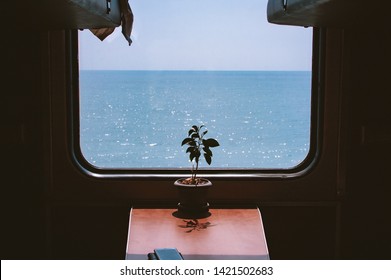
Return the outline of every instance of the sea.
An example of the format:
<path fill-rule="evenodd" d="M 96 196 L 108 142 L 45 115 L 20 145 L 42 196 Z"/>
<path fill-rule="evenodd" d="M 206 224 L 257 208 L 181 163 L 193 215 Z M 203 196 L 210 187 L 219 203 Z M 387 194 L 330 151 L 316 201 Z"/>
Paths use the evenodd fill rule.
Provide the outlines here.
<path fill-rule="evenodd" d="M 215 138 L 221 145 L 212 149 L 213 154 L 211 166 L 201 159 L 199 169 L 216 168 L 239 169 L 290 169 L 301 163 L 308 156 L 310 142 L 311 96 L 311 71 L 142 71 L 80 70 L 80 147 L 83 155 L 90 164 L 100 168 L 158 168 L 166 169 L 191 167 L 186 149 L 180 145 L 192 125 L 204 125 L 208 131 L 204 138 Z"/>

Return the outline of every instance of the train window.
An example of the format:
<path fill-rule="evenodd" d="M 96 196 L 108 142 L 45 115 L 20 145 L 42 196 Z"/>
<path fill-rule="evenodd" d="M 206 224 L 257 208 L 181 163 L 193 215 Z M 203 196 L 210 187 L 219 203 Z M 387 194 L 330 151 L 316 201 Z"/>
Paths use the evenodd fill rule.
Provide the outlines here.
<path fill-rule="evenodd" d="M 78 144 L 81 159 L 92 169 L 107 171 L 125 170 L 129 173 L 149 170 L 157 173 L 189 168 L 188 157 L 180 143 L 192 125 L 206 125 L 209 137 L 217 138 L 221 145 L 215 149 L 212 166 L 200 163 L 206 172 L 262 172 L 266 170 L 278 172 L 288 172 L 296 169 L 312 158 L 314 129 L 313 120 L 312 62 L 313 34 L 312 28 L 273 25 L 266 21 L 266 0 L 236 0 L 230 1 L 184 0 L 132 0 L 131 5 L 135 18 L 132 36 L 133 43 L 130 48 L 118 30 L 101 42 L 89 30 L 79 31 L 79 85 Z"/>

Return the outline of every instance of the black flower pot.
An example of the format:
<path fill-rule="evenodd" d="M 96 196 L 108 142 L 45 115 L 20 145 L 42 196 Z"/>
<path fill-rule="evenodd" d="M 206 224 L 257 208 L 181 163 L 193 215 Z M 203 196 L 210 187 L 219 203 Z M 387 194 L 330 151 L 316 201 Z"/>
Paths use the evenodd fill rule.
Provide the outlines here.
<path fill-rule="evenodd" d="M 200 181 L 197 185 L 193 184 L 187 184 L 182 182 L 186 179 L 182 178 L 174 182 L 174 186 L 178 189 L 179 200 L 177 212 L 174 213 L 175 216 L 182 218 L 202 218 L 210 216 L 208 199 L 208 191 L 212 184 L 210 181 L 204 178 L 200 179 Z"/>

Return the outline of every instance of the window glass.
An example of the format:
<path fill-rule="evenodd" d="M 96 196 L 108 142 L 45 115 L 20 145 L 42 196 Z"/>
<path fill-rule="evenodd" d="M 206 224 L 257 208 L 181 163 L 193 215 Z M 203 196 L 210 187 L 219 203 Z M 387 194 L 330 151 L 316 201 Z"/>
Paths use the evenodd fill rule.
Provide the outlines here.
<path fill-rule="evenodd" d="M 79 31 L 80 135 L 80 148 L 83 156 L 93 166 L 112 169 L 123 168 L 168 169 L 189 167 L 189 159 L 181 142 L 192 125 L 205 125 L 208 130 L 207 136 L 217 139 L 221 145 L 213 149 L 213 161 L 211 167 L 202 161 L 199 168 L 238 169 L 286 169 L 293 168 L 302 162 L 308 154 L 310 146 L 312 41 L 312 28 L 273 25 L 266 21 L 266 0 L 233 0 L 229 1 L 187 0 L 130 0 L 135 19 L 132 36 L 133 44 L 129 47 L 119 28 L 102 42 L 87 30 Z"/>

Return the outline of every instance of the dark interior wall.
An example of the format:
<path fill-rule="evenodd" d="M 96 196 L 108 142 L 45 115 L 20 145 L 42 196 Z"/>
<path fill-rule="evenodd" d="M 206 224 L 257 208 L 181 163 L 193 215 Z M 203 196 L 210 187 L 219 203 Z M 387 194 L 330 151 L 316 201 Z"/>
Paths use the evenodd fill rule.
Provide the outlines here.
<path fill-rule="evenodd" d="M 2 163 L 1 204 L 2 208 L 1 253 L 2 258 L 45 258 L 44 242 L 45 238 L 44 177 L 43 162 L 44 156 L 42 114 L 42 103 L 40 66 L 41 62 L 40 33 L 26 33 L 22 35 L 9 29 L 4 36 L 5 40 L 3 45 L 4 49 L 2 61 L 2 110 L 3 114 L 1 140 L 1 147 L 3 158 Z"/>
<path fill-rule="evenodd" d="M 350 259 L 365 259 L 380 258 L 391 259 L 391 184 L 390 175 L 391 165 L 390 161 L 391 153 L 391 108 L 390 89 L 391 41 L 391 28 L 374 26 L 365 28 L 346 30 L 346 49 L 348 61 L 345 62 L 349 68 L 348 107 L 348 142 L 346 192 L 342 210 L 342 257 Z"/>
<path fill-rule="evenodd" d="M 3 111 L 5 113 L 1 140 L 4 158 L 2 167 L 3 179 L 1 186 L 2 212 L 1 259 L 35 259 L 39 258 L 74 259 L 124 259 L 129 206 L 123 203 L 77 202 L 54 202 L 51 196 L 50 158 L 60 151 L 52 151 L 50 145 L 50 122 L 47 118 L 50 107 L 47 76 L 62 69 L 47 70 L 48 55 L 61 56 L 65 54 L 47 45 L 49 32 L 31 31 L 21 35 L 11 30 L 7 36 L 5 61 L 2 65 L 5 72 Z M 390 113 L 388 97 L 390 55 L 389 30 L 379 30 L 351 29 L 344 32 L 344 116 L 346 120 L 346 157 L 340 160 L 346 162 L 345 194 L 340 201 L 331 201 L 325 204 L 319 204 L 315 201 L 283 204 L 275 203 L 261 205 L 271 257 L 275 259 L 330 259 L 334 258 L 363 259 L 390 258 L 391 184 L 388 174 L 390 151 Z M 362 139 L 363 126 L 366 133 L 364 143 Z"/>

